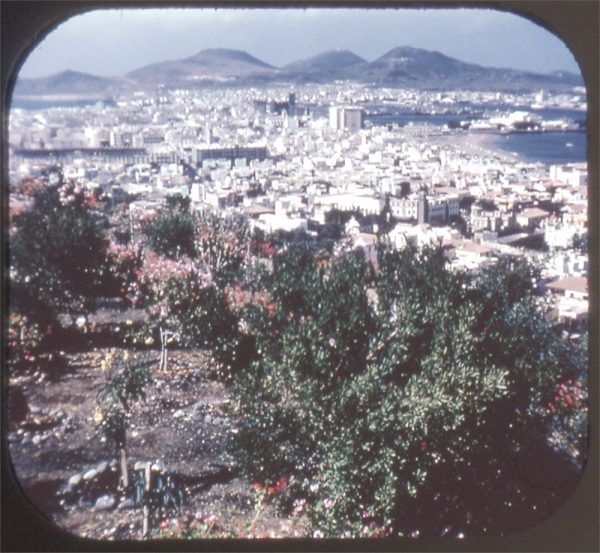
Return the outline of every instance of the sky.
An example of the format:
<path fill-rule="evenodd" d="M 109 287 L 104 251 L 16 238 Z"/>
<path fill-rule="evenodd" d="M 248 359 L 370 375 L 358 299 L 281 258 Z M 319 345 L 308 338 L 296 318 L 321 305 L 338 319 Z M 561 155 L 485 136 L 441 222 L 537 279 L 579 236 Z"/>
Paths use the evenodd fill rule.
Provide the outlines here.
<path fill-rule="evenodd" d="M 206 48 L 230 48 L 242 50 L 277 67 L 332 49 L 348 49 L 371 62 L 396 46 L 409 46 L 438 51 L 466 62 L 493 67 L 503 67 L 543 73 L 556 70 L 563 70 L 580 73 L 576 61 L 564 43 L 548 31 L 520 16 L 488 9 L 359 9 L 343 8 L 279 9 L 167 8 L 163 9 L 142 9 L 100 10 L 73 17 L 56 28 L 31 52 L 19 74 L 21 78 L 43 77 L 68 69 L 103 76 L 119 76 L 150 63 L 188 57 Z"/>

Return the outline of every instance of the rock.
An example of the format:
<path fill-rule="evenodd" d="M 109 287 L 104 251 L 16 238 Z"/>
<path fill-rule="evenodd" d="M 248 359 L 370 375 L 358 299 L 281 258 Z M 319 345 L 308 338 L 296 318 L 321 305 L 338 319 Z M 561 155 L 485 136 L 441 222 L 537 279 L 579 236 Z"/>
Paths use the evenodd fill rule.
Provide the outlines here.
<path fill-rule="evenodd" d="M 117 510 L 120 511 L 126 509 L 131 509 L 135 507 L 134 502 L 132 498 L 127 498 L 124 500 L 118 505 Z"/>
<path fill-rule="evenodd" d="M 42 410 L 40 407 L 36 406 L 29 406 L 29 411 L 33 414 L 40 414 Z"/>
<path fill-rule="evenodd" d="M 207 424 L 211 424 L 213 419 L 211 415 L 206 415 L 204 418 L 204 422 Z"/>
<path fill-rule="evenodd" d="M 75 487 L 79 485 L 81 483 L 82 479 L 82 475 L 80 474 L 75 474 L 69 478 L 68 483 L 71 486 Z"/>
<path fill-rule="evenodd" d="M 32 440 L 30 435 L 27 434 L 26 436 L 25 434 L 21 442 L 22 445 L 27 445 L 25 444 L 31 443 Z"/>
<path fill-rule="evenodd" d="M 115 504 L 116 500 L 112 495 L 106 494 L 98 497 L 94 506 L 94 510 L 107 510 L 113 508 Z"/>
<path fill-rule="evenodd" d="M 180 409 L 176 411 L 175 412 L 173 415 L 174 418 L 180 418 L 184 416 L 185 414 L 183 410 Z"/>
<path fill-rule="evenodd" d="M 109 465 L 107 461 L 103 461 L 97 465 L 96 470 L 99 473 L 97 474 L 101 474 L 103 473 L 107 470 Z"/>
<path fill-rule="evenodd" d="M 87 481 L 92 480 L 96 477 L 98 473 L 96 469 L 91 469 L 84 473 L 83 478 L 83 479 Z"/>
<path fill-rule="evenodd" d="M 42 436 L 38 434 L 33 436 L 32 440 L 31 440 L 34 445 L 38 445 L 42 440 Z"/>
<path fill-rule="evenodd" d="M 163 471 L 165 470 L 165 466 L 163 461 L 160 460 L 152 464 L 152 467 L 151 467 L 153 471 Z"/>

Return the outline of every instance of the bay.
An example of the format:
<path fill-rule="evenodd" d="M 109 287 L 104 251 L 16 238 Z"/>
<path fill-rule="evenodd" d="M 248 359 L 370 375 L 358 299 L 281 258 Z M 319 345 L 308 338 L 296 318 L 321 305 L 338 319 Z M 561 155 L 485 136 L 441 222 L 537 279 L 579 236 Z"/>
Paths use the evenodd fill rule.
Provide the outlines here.
<path fill-rule="evenodd" d="M 538 133 L 521 132 L 523 133 L 493 134 L 493 141 L 491 145 L 504 151 L 517 154 L 522 160 L 530 162 L 540 162 L 546 165 L 587 162 L 587 155 L 586 132 L 550 132 Z"/>

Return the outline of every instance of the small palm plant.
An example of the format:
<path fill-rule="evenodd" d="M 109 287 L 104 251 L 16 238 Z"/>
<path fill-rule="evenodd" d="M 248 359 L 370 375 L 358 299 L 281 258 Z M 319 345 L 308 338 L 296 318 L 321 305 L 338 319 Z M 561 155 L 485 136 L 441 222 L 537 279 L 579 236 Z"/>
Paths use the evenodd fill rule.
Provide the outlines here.
<path fill-rule="evenodd" d="M 98 428 L 115 447 L 115 452 L 120 464 L 120 486 L 126 490 L 129 486 L 129 481 L 126 448 L 126 432 L 133 402 L 145 398 L 144 387 L 152 381 L 147 362 L 139 360 L 131 360 L 129 352 L 117 353 L 109 352 L 102 363 L 102 368 L 106 375 L 106 381 L 98 393 L 96 400 L 97 404 L 95 416 L 95 421 Z"/>

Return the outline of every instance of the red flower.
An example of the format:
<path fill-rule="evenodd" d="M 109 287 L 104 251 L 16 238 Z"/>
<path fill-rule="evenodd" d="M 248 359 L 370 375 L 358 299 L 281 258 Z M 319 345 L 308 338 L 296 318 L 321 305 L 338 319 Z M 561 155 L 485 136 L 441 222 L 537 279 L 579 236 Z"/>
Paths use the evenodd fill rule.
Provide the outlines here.
<path fill-rule="evenodd" d="M 288 488 L 289 483 L 287 478 L 285 477 L 281 477 L 278 481 L 276 487 L 278 492 L 281 492 Z"/>
<path fill-rule="evenodd" d="M 256 491 L 261 491 L 259 490 L 263 489 L 263 485 L 257 482 L 253 484 L 253 490 Z"/>
<path fill-rule="evenodd" d="M 426 451 L 428 446 L 426 441 L 422 441 L 420 445 L 420 448 L 422 452 Z"/>

